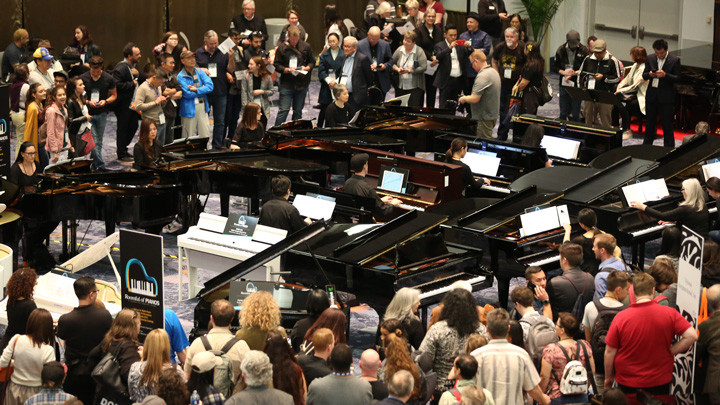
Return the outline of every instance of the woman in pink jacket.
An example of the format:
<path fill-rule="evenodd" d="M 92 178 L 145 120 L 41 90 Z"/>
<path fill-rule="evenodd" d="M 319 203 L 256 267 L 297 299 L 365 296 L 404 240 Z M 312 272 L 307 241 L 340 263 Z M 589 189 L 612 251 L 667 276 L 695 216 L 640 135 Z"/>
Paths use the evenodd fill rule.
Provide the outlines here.
<path fill-rule="evenodd" d="M 56 86 L 52 89 L 48 98 L 48 107 L 46 110 L 47 136 L 45 147 L 50 156 L 50 163 L 55 163 L 68 157 L 68 151 L 74 151 L 70 143 L 67 122 L 68 112 L 65 105 L 67 97 L 65 88 Z"/>

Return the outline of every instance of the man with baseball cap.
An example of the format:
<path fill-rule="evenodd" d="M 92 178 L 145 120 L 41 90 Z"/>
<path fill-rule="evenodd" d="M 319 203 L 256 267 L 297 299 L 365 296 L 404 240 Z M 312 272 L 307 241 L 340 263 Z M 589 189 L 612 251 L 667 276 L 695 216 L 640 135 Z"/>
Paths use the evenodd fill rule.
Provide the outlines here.
<path fill-rule="evenodd" d="M 460 41 L 464 41 L 464 45 L 468 50 L 468 54 L 472 53 L 474 49 L 479 49 L 483 51 L 485 55 L 490 55 L 492 43 L 490 36 L 479 28 L 481 23 L 479 15 L 471 11 L 466 18 L 466 23 L 467 31 L 461 33 L 459 37 Z M 463 93 L 466 95 L 471 95 L 474 82 L 478 72 L 473 68 L 472 63 L 469 58 L 464 61 L 463 72 L 465 79 L 463 86 Z"/>
<path fill-rule="evenodd" d="M 54 57 L 53 53 L 54 49 L 52 46 L 50 41 L 46 39 L 41 39 L 37 45 L 38 48 L 42 47 L 46 48 L 52 58 L 50 69 L 54 71 L 63 70 L 62 64 L 56 59 Z M 30 72 L 34 71 L 37 67 L 36 61 L 34 59 L 28 62 L 28 69 Z"/>
<path fill-rule="evenodd" d="M 379 197 L 374 188 L 365 181 L 365 177 L 368 171 L 369 154 L 364 153 L 352 155 L 350 162 L 350 170 L 355 174 L 346 180 L 343 187 L 343 191 L 347 193 L 364 197 L 374 198 L 377 203 L 373 211 L 374 215 L 386 216 L 392 213 L 394 205 L 397 206 L 402 202 L 398 199 L 390 196 Z"/>
<path fill-rule="evenodd" d="M 52 361 L 43 365 L 41 373 L 42 390 L 28 399 L 24 404 L 29 405 L 56 404 L 61 404 L 70 399 L 75 398 L 74 396 L 67 393 L 62 390 L 62 386 L 66 375 L 66 366 L 62 363 L 56 361 Z"/>
<path fill-rule="evenodd" d="M 577 87 L 577 76 L 581 64 L 589 54 L 588 48 L 581 43 L 580 34 L 574 30 L 570 30 L 566 35 L 566 42 L 558 47 L 554 60 L 553 70 L 560 75 L 559 86 L 559 90 L 560 120 L 566 120 L 569 118 L 573 121 L 580 121 L 580 114 L 581 100 L 573 100 L 568 93 L 566 87 Z"/>
<path fill-rule="evenodd" d="M 52 69 L 51 69 L 53 57 L 46 47 L 38 47 L 33 54 L 33 57 L 36 64 L 36 69 L 31 71 L 28 81 L 30 85 L 37 83 L 42 84 L 48 91 L 54 87 L 54 78 Z"/>
<path fill-rule="evenodd" d="M 619 61 L 611 54 L 607 51 L 606 42 L 601 39 L 597 39 L 593 44 L 590 55 L 585 58 L 579 70 L 579 86 L 592 90 L 610 92 L 614 92 L 621 76 L 621 69 Z M 604 127 L 612 127 L 612 105 L 586 101 L 583 109 L 586 124 L 594 124 L 598 115 L 600 118 L 600 124 Z"/>

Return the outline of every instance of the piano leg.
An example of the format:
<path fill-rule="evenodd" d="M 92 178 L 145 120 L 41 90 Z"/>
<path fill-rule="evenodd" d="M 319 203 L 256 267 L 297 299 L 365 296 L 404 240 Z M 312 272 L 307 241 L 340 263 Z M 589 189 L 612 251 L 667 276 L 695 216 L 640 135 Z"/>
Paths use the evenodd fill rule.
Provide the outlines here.
<path fill-rule="evenodd" d="M 354 290 L 353 269 L 354 268 L 350 265 L 346 265 L 345 268 L 346 280 L 347 286 L 349 290 Z"/>
<path fill-rule="evenodd" d="M 638 263 L 638 244 L 636 243 L 632 243 L 631 246 L 631 254 L 632 258 L 631 259 L 631 263 L 637 265 Z"/>
<path fill-rule="evenodd" d="M 229 194 L 220 194 L 220 203 L 221 213 L 220 215 L 224 217 L 228 217 L 229 215 Z"/>
<path fill-rule="evenodd" d="M 645 242 L 641 242 L 639 245 L 639 250 L 638 265 L 641 270 L 644 271 L 645 251 Z"/>
<path fill-rule="evenodd" d="M 61 262 L 65 262 L 69 259 L 68 250 L 68 226 L 67 221 L 61 221 L 61 234 L 62 252 L 59 258 Z"/>
<path fill-rule="evenodd" d="M 77 239 L 77 226 L 78 228 L 77 220 L 73 219 L 69 221 L 70 235 L 70 254 L 72 258 L 78 254 Z"/>

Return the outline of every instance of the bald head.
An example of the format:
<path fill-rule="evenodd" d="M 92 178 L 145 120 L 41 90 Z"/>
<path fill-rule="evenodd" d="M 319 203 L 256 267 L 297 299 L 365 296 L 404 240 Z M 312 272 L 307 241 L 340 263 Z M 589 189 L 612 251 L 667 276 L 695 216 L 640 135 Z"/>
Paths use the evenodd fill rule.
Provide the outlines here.
<path fill-rule="evenodd" d="M 720 310 L 720 284 L 716 284 L 712 286 L 707 290 L 707 299 L 709 308 L 711 308 L 713 312 Z"/>
<path fill-rule="evenodd" d="M 362 353 L 359 365 L 361 369 L 363 376 L 377 376 L 377 372 L 381 364 L 379 354 L 375 350 L 371 349 L 367 349 Z"/>
<path fill-rule="evenodd" d="M 381 31 L 379 27 L 375 26 L 374 26 L 369 29 L 367 36 L 369 43 L 374 46 L 375 45 L 379 42 Z"/>

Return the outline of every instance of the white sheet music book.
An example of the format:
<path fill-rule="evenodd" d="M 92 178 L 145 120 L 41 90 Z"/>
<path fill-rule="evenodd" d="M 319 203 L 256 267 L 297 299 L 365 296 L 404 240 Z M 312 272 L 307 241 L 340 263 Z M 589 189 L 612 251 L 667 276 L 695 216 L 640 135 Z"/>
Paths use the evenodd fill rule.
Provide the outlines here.
<path fill-rule="evenodd" d="M 577 159 L 581 142 L 579 141 L 564 138 L 549 136 L 545 135 L 541 142 L 541 147 L 545 148 L 548 155 L 551 156 L 572 160 Z"/>
<path fill-rule="evenodd" d="M 468 165 L 473 173 L 488 176 L 496 177 L 498 171 L 501 159 L 500 158 L 484 154 L 468 152 L 461 160 L 464 163 Z"/>
<path fill-rule="evenodd" d="M 521 223 L 522 225 L 521 236 L 525 236 L 537 234 L 561 227 L 563 223 L 570 223 L 567 205 L 561 205 L 533 211 L 520 215 Z"/>
<path fill-rule="evenodd" d="M 213 232 L 216 232 L 222 234 L 224 231 L 228 218 L 226 217 L 205 213 L 201 213 L 197 226 L 202 229 Z"/>
<path fill-rule="evenodd" d="M 707 164 L 702 166 L 703 175 L 706 181 L 712 177 L 716 177 L 720 178 L 720 162 L 715 162 L 713 163 Z"/>
<path fill-rule="evenodd" d="M 270 244 L 275 244 L 280 241 L 284 239 L 287 235 L 287 230 L 280 229 L 267 226 L 259 224 L 257 224 L 255 230 L 253 234 L 252 240 L 255 241 Z"/>
<path fill-rule="evenodd" d="M 401 106 L 406 107 L 408 106 L 409 98 L 410 98 L 410 94 L 407 94 L 402 96 L 396 97 L 390 100 L 387 101 L 389 102 L 398 100 L 401 102 Z"/>
<path fill-rule="evenodd" d="M 335 202 L 302 195 L 296 195 L 294 199 L 293 204 L 298 210 L 301 216 L 310 218 L 314 220 L 324 219 L 329 220 L 332 216 L 336 204 Z"/>
<path fill-rule="evenodd" d="M 630 203 L 634 201 L 644 203 L 650 201 L 657 201 L 670 196 L 664 179 L 654 179 L 622 187 L 622 191 L 627 202 Z"/>

